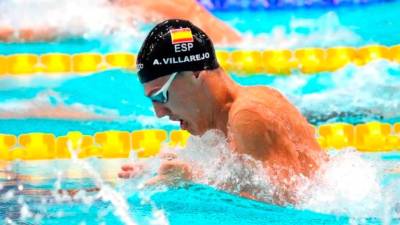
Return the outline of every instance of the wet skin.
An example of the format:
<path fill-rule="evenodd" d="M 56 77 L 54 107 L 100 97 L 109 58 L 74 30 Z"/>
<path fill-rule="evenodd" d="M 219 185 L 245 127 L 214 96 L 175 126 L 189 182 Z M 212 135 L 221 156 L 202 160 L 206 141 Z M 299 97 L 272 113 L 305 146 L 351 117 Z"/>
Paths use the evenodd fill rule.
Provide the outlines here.
<path fill-rule="evenodd" d="M 242 154 L 246 154 L 263 163 L 266 172 L 271 179 L 272 184 L 277 188 L 274 194 L 275 204 L 296 203 L 296 188 L 300 185 L 298 180 L 292 179 L 300 175 L 311 179 L 322 163 L 327 159 L 327 155 L 319 146 L 315 139 L 314 129 L 294 106 L 277 90 L 264 86 L 243 87 L 236 84 L 221 68 L 212 71 L 190 72 L 181 72 L 172 84 L 169 90 L 169 101 L 164 104 L 153 102 L 154 111 L 158 117 L 168 116 L 172 121 L 180 121 L 182 129 L 188 130 L 192 135 L 203 135 L 207 130 L 214 129 L 222 131 L 227 137 L 231 151 Z M 169 166 L 160 165 L 159 176 L 152 179 L 152 183 L 168 181 L 168 176 L 175 177 L 180 177 L 185 180 L 190 180 L 195 173 L 189 164 L 173 158 L 165 161 Z M 135 177 L 144 169 L 144 165 L 128 164 L 123 166 L 119 176 L 123 178 Z M 170 76 L 165 76 L 144 84 L 145 94 L 148 96 L 160 89 Z M 242 194 L 244 196 L 251 197 L 251 192 Z M 171 169 L 175 163 L 176 168 Z"/>

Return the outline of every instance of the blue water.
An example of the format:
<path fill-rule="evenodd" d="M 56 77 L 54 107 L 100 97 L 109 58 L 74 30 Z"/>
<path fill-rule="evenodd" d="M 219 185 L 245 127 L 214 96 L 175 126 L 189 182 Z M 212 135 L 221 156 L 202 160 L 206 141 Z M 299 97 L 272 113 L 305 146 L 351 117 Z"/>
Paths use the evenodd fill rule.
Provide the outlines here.
<path fill-rule="evenodd" d="M 11 112 L 19 107 L 27 112 L 26 116 L 0 119 L 0 133 L 18 134 L 32 132 L 49 132 L 59 136 L 75 129 L 91 135 L 99 131 L 114 129 L 130 131 L 145 128 L 177 129 L 178 125 L 154 117 L 150 101 L 143 96 L 143 90 L 135 74 L 120 70 L 111 70 L 91 75 L 50 78 L 43 75 L 22 79 L 5 76 L 0 78 L 0 113 Z M 386 62 L 376 62 L 361 68 L 351 65 L 337 72 L 305 76 L 296 72 L 290 77 L 278 77 L 265 74 L 248 76 L 231 74 L 234 80 L 243 85 L 268 85 L 280 89 L 302 112 L 313 125 L 340 121 L 355 124 L 375 120 L 392 123 L 400 121 L 398 112 L 400 95 L 400 67 Z M 306 8 L 259 11 L 240 11 L 240 18 L 236 12 L 215 12 L 216 16 L 230 24 L 243 33 L 250 32 L 250 36 L 273 35 L 278 25 L 288 39 L 301 37 L 299 42 L 287 48 L 309 47 L 358 46 L 375 43 L 386 45 L 399 45 L 400 23 L 400 2 L 388 2 L 359 6 L 352 5 L 332 8 Z M 286 207 L 281 207 L 245 199 L 199 184 L 159 191 L 151 194 L 152 203 L 142 202 L 143 198 L 126 182 L 113 179 L 104 181 L 120 193 L 129 204 L 129 215 L 140 224 L 151 224 L 154 206 L 163 210 L 170 224 L 354 224 L 354 217 L 341 213 L 326 214 Z M 8 218 L 18 224 L 101 224 L 124 224 L 120 216 L 115 214 L 115 206 L 108 201 L 99 199 L 87 205 L 80 200 L 57 202 L 51 195 L 39 196 L 18 193 L 18 185 L 22 183 L 25 189 L 42 190 L 53 190 L 57 182 L 57 167 L 69 163 L 52 161 L 43 165 L 15 162 L 11 167 L 13 172 L 21 177 L 10 181 L 2 173 L 1 184 L 5 186 L 0 190 L 0 221 L 6 223 Z M 104 43 L 102 39 L 83 39 L 77 38 L 48 43 L 0 43 L 0 54 L 61 52 L 65 53 L 94 52 L 107 53 L 117 49 Z M 398 184 L 399 175 L 382 172 L 400 163 L 400 156 L 398 152 L 383 154 L 366 154 L 362 156 L 380 169 L 379 180 L 383 188 Z M 43 106 L 56 108 L 61 106 L 81 112 L 89 112 L 101 119 L 44 118 L 28 113 Z M 67 189 L 81 189 L 93 187 L 94 179 L 88 175 L 83 178 L 66 178 L 61 181 L 61 187 Z M 117 169 L 100 165 L 108 160 L 89 159 L 89 163 L 99 171 L 110 170 L 115 176 Z M 37 220 L 30 218 L 23 220 L 21 210 L 26 203 L 33 214 L 38 216 Z M 382 218 L 369 217 L 356 221 L 362 224 L 382 224 Z M 324 41 L 327 36 L 334 36 L 333 30 L 347 35 L 332 41 Z M 128 51 L 137 52 L 140 41 L 136 39 Z M 18 197 L 4 198 L 11 191 L 15 191 Z M 391 218 L 388 224 L 398 224 L 400 220 Z M 312 40 L 303 38 L 308 36 L 316 37 Z M 86 195 L 95 197 L 97 193 L 90 193 Z M 78 167 L 72 163 L 71 168 Z"/>
<path fill-rule="evenodd" d="M 315 19 L 320 18 L 328 13 L 334 13 L 337 17 L 339 24 L 349 30 L 360 36 L 361 40 L 350 44 L 357 47 L 369 44 L 395 45 L 399 44 L 399 38 L 397 34 L 400 33 L 400 20 L 398 19 L 400 11 L 400 2 L 395 1 L 384 3 L 359 6 L 355 5 L 327 8 L 305 8 L 274 10 L 263 12 L 255 11 L 240 11 L 240 19 L 236 16 L 238 12 L 216 12 L 215 15 L 229 23 L 242 32 L 249 32 L 256 34 L 269 33 L 278 26 L 284 27 L 289 32 L 298 33 L 308 35 L 313 31 L 322 28 L 302 27 L 291 29 L 290 24 L 291 20 L 296 19 Z M 333 24 L 329 22 L 337 22 L 328 19 L 321 21 L 323 29 L 329 29 L 338 30 L 337 23 Z M 307 46 L 302 47 L 332 47 L 323 42 L 313 43 Z M 335 43 L 335 45 L 342 45 L 345 43 Z"/>
<path fill-rule="evenodd" d="M 185 188 L 172 189 L 152 195 L 152 199 L 157 206 L 167 212 L 170 224 L 283 224 L 349 224 L 349 218 L 342 216 L 325 215 L 308 211 L 300 211 L 243 199 L 205 186 L 197 185 L 193 185 Z M 119 218 L 112 213 L 114 209 L 112 205 L 106 202 L 96 201 L 88 207 L 79 202 L 71 202 L 67 204 L 59 204 L 55 203 L 41 204 L 41 199 L 34 197 L 25 197 L 26 202 L 40 206 L 33 212 L 45 215 L 40 224 L 79 224 L 83 222 L 88 225 L 101 223 L 110 224 L 124 224 Z M 141 203 L 141 199 L 134 194 L 127 199 L 129 203 L 132 207 L 131 212 L 135 217 L 135 221 L 141 224 L 150 224 L 152 209 L 150 205 Z M 14 201 L 2 203 L 3 207 L 0 206 L 0 211 L 7 211 L 7 217 L 18 217 L 20 206 Z M 368 221 L 374 222 L 376 219 L 368 219 Z M 58 212 L 63 212 L 61 218 Z"/>
<path fill-rule="evenodd" d="M 4 78 L 0 80 L 0 86 L 9 88 L 1 91 L 0 100 L 0 112 L 6 111 L 6 104 L 12 103 L 19 107 L 26 106 L 28 110 L 38 109 L 42 106 L 57 107 L 64 106 L 74 110 L 74 105 L 79 104 L 78 111 L 89 111 L 95 115 L 105 117 L 101 119 L 81 119 L 58 118 L 49 119 L 33 116 L 26 118 L 3 119 L 0 125 L 0 132 L 18 135 L 22 133 L 35 132 L 49 132 L 58 135 L 63 135 L 72 130 L 78 130 L 86 134 L 94 134 L 95 132 L 114 129 L 129 131 L 145 128 L 162 128 L 167 130 L 178 129 L 178 124 L 155 118 L 151 103 L 143 94 L 143 89 L 135 74 L 119 70 L 112 70 L 88 76 L 75 76 L 54 84 L 40 85 L 34 79 L 30 82 L 32 87 L 12 87 L 12 79 Z M 326 73 L 310 76 L 301 76 L 281 77 L 261 75 L 245 77 L 232 74 L 233 79 L 243 85 L 268 85 L 276 88 L 285 93 L 292 102 L 301 110 L 311 123 L 316 125 L 331 122 L 345 122 L 355 124 L 376 120 L 384 122 L 394 123 L 400 121 L 400 116 L 395 113 L 399 103 L 392 100 L 400 98 L 398 91 L 400 78 L 400 69 L 384 64 L 378 66 L 381 70 L 369 75 L 364 72 L 368 67 L 361 70 L 353 65 L 333 75 Z M 141 116 L 145 116 L 151 122 L 146 122 Z M 352 96 L 348 96 L 349 92 L 354 92 Z M 26 102 L 33 102 L 36 104 L 30 105 Z M 355 104 L 354 99 L 360 99 Z M 317 100 L 312 97 L 319 96 Z M 14 112 L 12 108 L 7 110 Z M 366 79 L 361 79 L 363 75 Z M 309 99 L 314 99 L 311 103 Z M 328 106 L 324 104 L 330 102 Z"/>
<path fill-rule="evenodd" d="M 180 187 L 165 189 L 144 189 L 138 192 L 134 182 L 111 179 L 103 178 L 106 185 L 110 186 L 120 194 L 129 206 L 126 210 L 132 220 L 139 224 L 153 224 L 155 219 L 154 210 L 161 210 L 170 224 L 295 224 L 347 224 L 356 222 L 362 224 L 382 224 L 382 217 L 369 217 L 365 215 L 359 218 L 352 218 L 342 213 L 330 214 L 314 212 L 310 210 L 299 210 L 289 206 L 283 207 L 246 199 L 200 184 L 187 184 Z M 12 172 L 19 174 L 20 178 L 9 180 L 2 178 L 3 187 L 0 192 L 2 199 L 0 206 L 0 218 L 7 218 L 17 224 L 102 224 L 126 224 L 122 218 L 115 212 L 122 204 L 115 205 L 107 199 L 102 199 L 97 192 L 81 193 L 80 198 L 77 194 L 74 198 L 59 199 L 60 195 L 48 193 L 44 194 L 25 194 L 29 190 L 54 190 L 57 185 L 63 189 L 87 189 L 95 187 L 96 180 L 85 175 L 79 179 L 66 176 L 61 179 L 57 178 L 57 170 L 64 171 L 79 170 L 78 165 L 69 161 L 59 160 L 53 161 L 32 163 L 28 162 L 14 162 Z M 382 160 L 388 165 L 400 159 L 400 153 L 364 154 L 363 158 L 371 162 Z M 110 164 L 106 160 L 92 159 L 85 159 L 100 175 L 114 169 L 119 165 L 118 163 Z M 391 185 L 396 185 L 400 177 L 400 174 L 385 174 L 381 179 L 383 190 Z M 396 224 L 400 222 L 399 218 L 390 218 L 387 224 Z M 24 207 L 28 208 L 31 216 L 24 219 L 23 215 L 27 215 Z M 5 198 L 10 192 L 15 193 L 13 198 Z M 17 191 L 20 184 L 25 188 L 22 192 Z"/>
<path fill-rule="evenodd" d="M 368 44 L 397 45 L 399 43 L 397 34 L 400 33 L 400 21 L 398 18 L 400 7 L 400 1 L 394 1 L 360 6 L 355 5 L 327 8 L 309 8 L 283 9 L 264 11 L 262 10 L 258 11 L 248 10 L 228 12 L 218 11 L 213 14 L 241 32 L 249 32 L 254 35 L 265 34 L 271 33 L 277 26 L 285 28 L 288 33 L 294 33 L 303 35 L 307 35 L 316 30 L 331 29 L 334 31 L 338 31 L 338 25 L 344 27 L 360 37 L 359 40 L 347 43 L 348 39 L 341 42 L 327 43 L 323 41 L 317 41 L 301 47 L 329 47 L 339 45 L 343 45 L 362 46 Z M 0 43 L 0 54 L 6 55 L 20 53 L 35 53 L 37 54 L 49 52 L 75 53 L 82 52 L 98 52 L 105 53 L 114 50 L 114 46 L 109 46 L 103 42 L 109 38 L 104 36 L 100 40 L 92 39 L 71 38 L 50 43 Z M 317 20 L 313 23 L 320 23 L 318 27 L 301 26 L 292 29 L 290 25 L 293 19 L 306 19 Z M 133 43 L 130 48 L 125 50 L 129 50 L 133 52 L 138 52 L 141 41 L 137 40 L 125 40 Z M 339 24 L 334 20 L 328 18 L 318 21 L 318 19 L 329 13 L 337 15 Z M 143 27 L 144 31 L 152 29 L 150 25 Z"/>

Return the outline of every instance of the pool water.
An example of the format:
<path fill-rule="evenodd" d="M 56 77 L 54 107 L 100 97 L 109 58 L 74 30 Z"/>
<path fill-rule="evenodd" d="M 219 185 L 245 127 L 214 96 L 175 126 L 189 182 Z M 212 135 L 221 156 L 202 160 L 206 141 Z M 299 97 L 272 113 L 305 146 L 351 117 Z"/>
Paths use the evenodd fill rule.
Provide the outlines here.
<path fill-rule="evenodd" d="M 221 191 L 213 187 L 199 183 L 186 184 L 176 187 L 139 188 L 138 179 L 122 182 L 111 175 L 119 170 L 119 165 L 128 160 L 102 160 L 93 158 L 82 161 L 62 160 L 31 162 L 13 162 L 9 174 L 11 178 L 3 177 L 2 182 L 0 215 L 6 223 L 15 224 L 178 224 L 301 224 L 381 224 L 396 224 L 400 222 L 398 207 L 398 189 L 400 174 L 390 173 L 384 169 L 393 167 L 400 159 L 400 153 L 389 153 L 356 155 L 350 149 L 345 153 L 341 153 L 339 164 L 332 163 L 332 166 L 340 166 L 333 169 L 335 175 L 330 175 L 329 179 L 335 181 L 335 176 L 341 176 L 342 185 L 328 186 L 320 193 L 316 192 L 312 197 L 295 208 L 287 206 L 283 207 L 246 199 Z M 68 190 L 76 189 L 81 191 L 72 196 L 54 191 L 59 189 Z M 362 185 L 373 185 L 376 178 L 380 183 L 378 190 L 370 189 Z M 324 191 L 331 192 L 332 196 L 345 195 L 334 199 L 326 199 Z M 372 165 L 379 175 L 374 175 L 366 164 Z M 101 187 L 99 192 L 84 191 L 95 187 Z M 347 164 L 342 162 L 352 160 L 350 170 Z M 360 193 L 365 194 L 366 199 L 356 197 Z M 337 153 L 331 152 L 333 159 Z M 341 193 L 343 187 L 347 192 Z M 379 200 L 373 197 L 380 196 Z M 350 182 L 348 178 L 355 179 Z"/>
<path fill-rule="evenodd" d="M 92 158 L 83 160 L 61 160 L 26 162 L 21 161 L 3 162 L 0 180 L 0 221 L 7 224 L 222 224 L 400 224 L 400 214 L 399 195 L 400 174 L 390 170 L 400 164 L 400 153 L 396 151 L 385 153 L 358 153 L 351 148 L 340 151 L 329 151 L 333 162 L 328 165 L 326 176 L 321 175 L 321 186 L 311 185 L 304 202 L 295 207 L 282 207 L 246 199 L 222 191 L 201 181 L 174 188 L 140 188 L 141 179 L 126 181 L 115 178 L 121 164 L 135 159 L 108 160 Z M 150 101 L 143 96 L 143 90 L 136 76 L 130 72 L 121 70 L 110 70 L 86 76 L 67 75 L 51 77 L 39 74 L 27 77 L 0 76 L 0 132 L 17 135 L 32 132 L 48 132 L 59 136 L 76 129 L 85 134 L 92 135 L 97 132 L 111 129 L 129 131 L 147 128 L 178 129 L 178 124 L 154 117 Z M 363 46 L 369 44 L 380 44 L 389 46 L 399 44 L 400 22 L 398 18 L 400 6 L 399 0 L 360 6 L 352 5 L 330 8 L 308 8 L 254 11 L 226 12 L 215 11 L 215 15 L 249 37 L 241 46 L 221 46 L 220 49 L 254 48 L 293 49 L 304 47 Z M 279 89 L 299 108 L 313 125 L 337 122 L 356 124 L 374 120 L 392 123 L 399 122 L 400 92 L 400 65 L 382 60 L 363 66 L 349 65 L 335 72 L 304 76 L 298 72 L 290 76 L 271 76 L 267 74 L 248 76 L 231 74 L 234 80 L 243 85 L 268 85 Z M 71 54 L 90 51 L 104 53 L 123 50 L 137 52 L 141 41 L 124 40 L 132 44 L 123 47 L 112 45 L 114 36 L 97 37 L 62 40 L 52 43 L 0 43 L 0 54 L 62 52 Z M 101 186 L 101 191 L 76 193 L 73 198 L 59 193 L 56 189 L 88 189 Z M 207 166 L 207 160 L 193 147 L 180 152 L 180 157 L 193 157 Z M 40 113 L 41 109 L 69 112 L 49 118 Z M 237 168 L 232 164 L 226 164 L 226 169 Z M 155 165 L 160 162 L 155 158 L 149 160 Z M 136 40 L 143 40 L 140 33 Z M 152 26 L 144 26 L 144 32 Z"/>

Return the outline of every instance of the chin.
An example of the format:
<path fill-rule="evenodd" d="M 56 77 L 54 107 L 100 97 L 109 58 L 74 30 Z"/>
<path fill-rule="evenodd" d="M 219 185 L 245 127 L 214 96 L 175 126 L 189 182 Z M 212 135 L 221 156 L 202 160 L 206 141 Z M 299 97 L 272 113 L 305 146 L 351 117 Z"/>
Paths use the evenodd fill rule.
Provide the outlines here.
<path fill-rule="evenodd" d="M 192 128 L 193 127 L 188 127 L 184 130 L 188 131 L 191 135 L 199 135 L 197 130 Z"/>
<path fill-rule="evenodd" d="M 198 135 L 197 132 L 189 128 L 188 128 L 184 130 L 188 131 L 191 135 Z"/>
<path fill-rule="evenodd" d="M 189 132 L 191 134 L 196 136 L 200 136 L 204 134 L 207 130 L 206 129 L 202 129 L 201 126 L 193 126 L 193 123 L 187 123 L 187 126 L 182 128 L 185 128 L 183 129 Z"/>
<path fill-rule="evenodd" d="M 194 130 L 196 129 L 190 129 L 190 127 L 187 131 L 193 135 L 200 136 L 201 136 L 208 130 L 202 130 L 198 129 Z"/>

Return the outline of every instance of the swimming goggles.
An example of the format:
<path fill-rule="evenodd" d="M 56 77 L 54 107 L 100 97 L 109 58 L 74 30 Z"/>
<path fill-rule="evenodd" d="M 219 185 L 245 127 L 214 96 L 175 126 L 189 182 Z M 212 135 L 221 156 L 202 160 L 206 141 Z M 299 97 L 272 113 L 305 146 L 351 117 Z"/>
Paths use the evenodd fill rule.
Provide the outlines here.
<path fill-rule="evenodd" d="M 179 72 L 174 72 L 176 73 L 173 73 L 164 85 L 155 93 L 149 96 L 150 99 L 154 102 L 160 103 L 164 104 L 168 102 L 169 94 L 168 95 L 168 90 L 170 87 L 170 86 L 178 73 Z"/>

